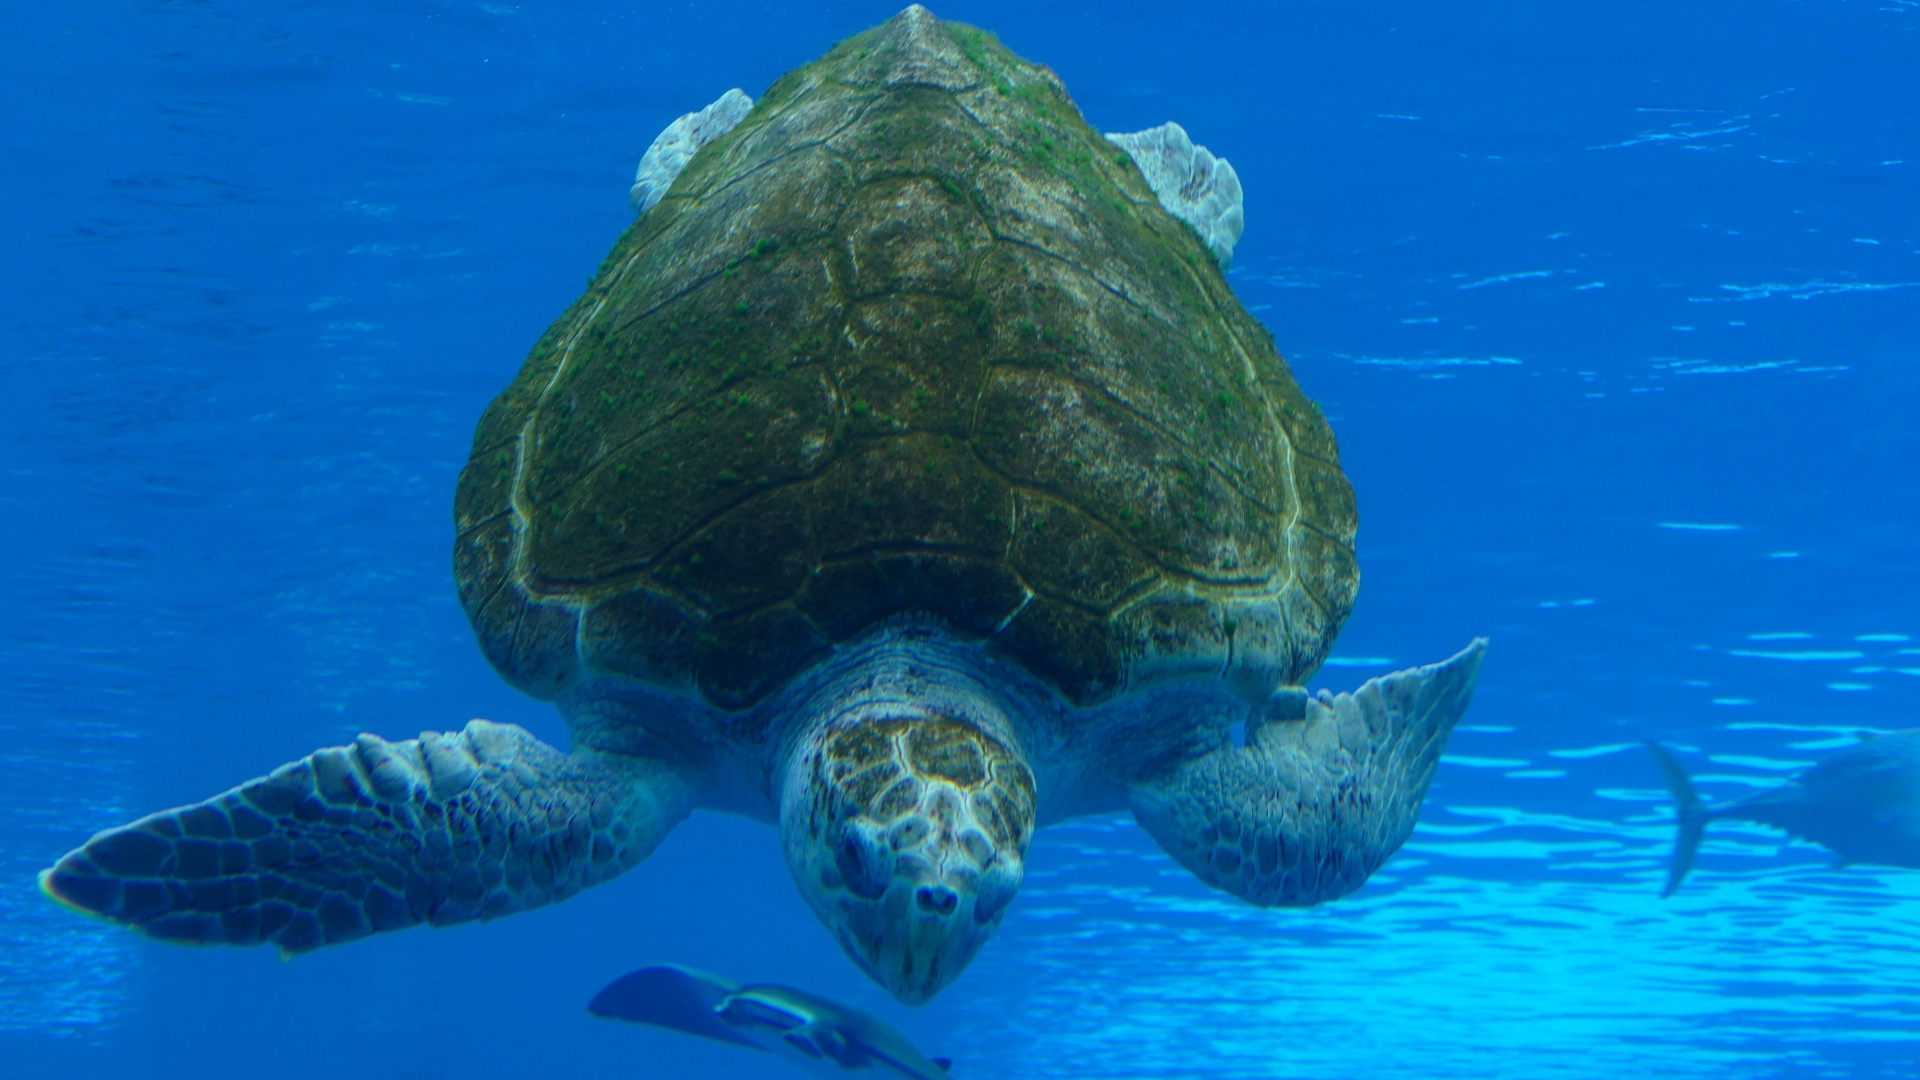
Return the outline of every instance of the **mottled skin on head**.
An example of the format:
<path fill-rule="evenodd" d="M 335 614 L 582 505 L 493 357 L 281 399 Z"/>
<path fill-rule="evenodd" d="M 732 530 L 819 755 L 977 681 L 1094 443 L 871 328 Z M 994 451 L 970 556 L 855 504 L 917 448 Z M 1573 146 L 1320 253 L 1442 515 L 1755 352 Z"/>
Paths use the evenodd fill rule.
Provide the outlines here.
<path fill-rule="evenodd" d="M 930 629 L 864 643 L 846 669 L 861 686 L 829 686 L 811 698 L 830 711 L 824 716 L 796 716 L 799 736 L 784 768 L 781 816 L 785 852 L 801 892 L 857 964 L 908 1002 L 924 1001 L 957 976 L 994 931 L 1019 886 L 1037 811 L 1034 773 L 1024 759 L 1009 705 L 981 675 L 975 654 Z"/>
<path fill-rule="evenodd" d="M 1314 904 L 1353 890 L 1406 839 L 1445 741 L 1470 697 L 1482 650 L 1371 681 L 1356 694 L 1307 700 L 1295 687 L 1319 666 L 1355 597 L 1355 510 L 1329 428 L 1192 229 L 1168 215 L 1125 153 L 1088 126 L 1054 73 L 918 6 L 780 79 L 735 129 L 698 151 L 658 204 L 639 218 L 481 419 L 456 497 L 455 581 L 485 653 L 514 685 L 560 706 L 574 737 L 564 754 L 505 724 L 327 749 L 215 798 L 99 834 L 42 876 L 51 895 L 171 940 L 310 948 L 415 924 L 488 918 L 558 900 L 636 863 L 697 806 L 777 822 L 794 880 L 851 957 L 903 1001 L 922 1002 L 956 977 L 1008 910 L 1034 829 L 1073 816 L 1130 809 L 1168 852 L 1205 881 L 1258 904 Z"/>

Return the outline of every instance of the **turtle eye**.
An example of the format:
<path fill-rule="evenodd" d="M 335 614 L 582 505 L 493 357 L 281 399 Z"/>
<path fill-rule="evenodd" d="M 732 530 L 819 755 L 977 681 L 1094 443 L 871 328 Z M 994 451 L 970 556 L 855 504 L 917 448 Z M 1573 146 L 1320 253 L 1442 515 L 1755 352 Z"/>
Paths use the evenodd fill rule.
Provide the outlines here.
<path fill-rule="evenodd" d="M 976 894 L 973 917 L 977 924 L 986 925 L 995 921 L 1015 896 L 1019 887 L 1021 875 L 1006 864 L 1004 860 L 997 860 L 982 876 L 980 886 Z"/>
<path fill-rule="evenodd" d="M 835 847 L 834 854 L 836 866 L 848 890 L 863 899 L 876 899 L 884 895 L 892 873 L 891 861 L 878 842 L 865 831 L 852 824 L 842 830 L 840 841 Z"/>

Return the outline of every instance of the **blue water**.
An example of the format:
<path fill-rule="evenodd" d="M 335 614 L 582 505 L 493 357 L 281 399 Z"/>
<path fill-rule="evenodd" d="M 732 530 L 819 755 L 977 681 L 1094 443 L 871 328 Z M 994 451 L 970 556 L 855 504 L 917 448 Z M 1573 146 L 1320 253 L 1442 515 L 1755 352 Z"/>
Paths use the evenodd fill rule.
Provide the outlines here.
<path fill-rule="evenodd" d="M 561 905 L 494 923 L 398 934 L 280 962 L 270 951 L 165 947 L 60 910 L 33 891 L 32 874 L 97 829 L 211 793 L 364 729 L 397 738 L 486 715 L 566 743 L 555 714 L 504 686 L 481 659 L 451 588 L 451 490 L 477 416 L 625 226 L 632 165 L 662 126 L 736 85 L 750 92 L 896 10 L 896 3 L 62 2 L 8 7 L 0 29 L 0 1072 L 10 1077 L 226 1078 L 753 1077 L 786 1068 L 735 1049 L 589 1018 L 583 1004 L 605 980 L 657 959 L 801 985 L 874 1009 L 958 1064 L 955 1077 L 1911 1077 L 1920 1074 L 1920 872 L 1849 867 L 1761 827 L 1718 823 L 1685 890 L 1659 901 L 1672 815 L 1641 739 L 1673 744 L 1713 798 L 1771 785 L 1863 731 L 1920 726 L 1920 6 L 1915 0 L 1664 0 L 1657 2 L 936 3 L 1058 71 L 1096 128 L 1124 132 L 1175 119 L 1239 170 L 1249 222 L 1230 277 L 1332 420 L 1362 509 L 1360 603 L 1319 683 L 1338 688 L 1493 637 L 1482 685 L 1409 845 L 1358 895 L 1316 910 L 1257 911 L 1198 885 L 1123 818 L 1093 818 L 1041 833 L 1006 925 L 961 981 L 924 1009 L 903 1009 L 851 967 L 794 893 L 769 827 L 700 813 L 637 871 Z"/>

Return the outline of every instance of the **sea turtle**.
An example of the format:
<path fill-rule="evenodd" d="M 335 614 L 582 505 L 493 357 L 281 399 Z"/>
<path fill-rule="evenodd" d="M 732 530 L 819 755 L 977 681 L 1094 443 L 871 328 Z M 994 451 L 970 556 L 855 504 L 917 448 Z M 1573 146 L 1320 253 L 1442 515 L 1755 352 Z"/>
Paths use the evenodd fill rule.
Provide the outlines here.
<path fill-rule="evenodd" d="M 1176 861 L 1213 886 L 1260 905 L 1313 905 L 1356 889 L 1409 835 L 1447 735 L 1469 702 L 1483 642 L 1443 663 L 1375 678 L 1353 694 L 1311 696 L 1298 685 L 1319 667 L 1355 596 L 1355 510 L 1328 425 L 1217 265 L 1239 233 L 1239 188 L 1229 168 L 1170 131 L 1127 149 L 1090 128 L 1053 72 L 917 5 L 782 78 L 728 130 L 708 123 L 690 153 L 482 418 L 456 496 L 455 580 L 483 650 L 513 685 L 557 704 L 573 729 L 571 753 L 547 747 L 521 728 L 475 720 L 460 732 L 324 749 L 212 799 L 98 834 L 41 876 L 52 896 L 166 939 L 308 949 L 413 925 L 490 918 L 556 901 L 635 866 L 695 807 L 776 822 L 798 888 L 854 961 L 904 1002 L 924 1002 L 957 976 L 995 929 L 1019 886 L 1033 829 L 1074 816 L 1129 810 Z"/>

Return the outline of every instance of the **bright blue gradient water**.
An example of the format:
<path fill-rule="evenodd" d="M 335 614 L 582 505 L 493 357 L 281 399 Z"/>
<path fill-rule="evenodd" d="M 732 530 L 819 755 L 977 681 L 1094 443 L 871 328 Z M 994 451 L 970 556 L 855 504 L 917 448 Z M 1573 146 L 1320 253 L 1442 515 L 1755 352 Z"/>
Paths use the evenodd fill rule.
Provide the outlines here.
<path fill-rule="evenodd" d="M 1617 0 L 1609 4 L 1323 0 L 1281 4 L 956 2 L 934 6 L 1055 67 L 1097 128 L 1124 132 L 1175 118 L 1240 171 L 1249 222 L 1231 277 L 1332 419 L 1361 503 L 1363 592 L 1321 684 L 1338 688 L 1492 635 L 1481 690 L 1408 848 L 1354 898 L 1310 911 L 1256 911 L 1197 885 L 1122 817 L 1043 832 L 1009 920 L 966 977 L 925 1009 L 904 1010 L 856 973 L 798 900 L 766 826 L 699 814 L 638 871 L 562 905 L 491 924 L 399 934 L 280 962 L 269 951 L 165 947 L 60 910 L 33 891 L 32 874 L 96 829 L 210 794 L 363 729 L 397 738 L 487 715 L 565 744 L 552 710 L 510 691 L 480 658 L 452 592 L 450 494 L 476 417 L 631 218 L 624 197 L 636 158 L 665 123 L 736 85 L 751 92 L 896 9 L 889 3 L 62 2 L 0 14 L 0 781 L 0 1071 L 11 1077 L 231 1078 L 758 1077 L 785 1067 L 731 1048 L 589 1018 L 583 1004 L 609 978 L 653 960 L 802 985 L 879 1011 L 973 1077 L 1910 1077 L 1920 1073 L 1920 872 L 1847 868 L 1763 828 L 1717 824 L 1684 891 L 1659 901 L 1672 818 L 1643 738 L 1676 746 L 1711 799 L 1771 784 L 1863 731 L 1920 726 L 1920 8 L 1913 0 Z"/>

